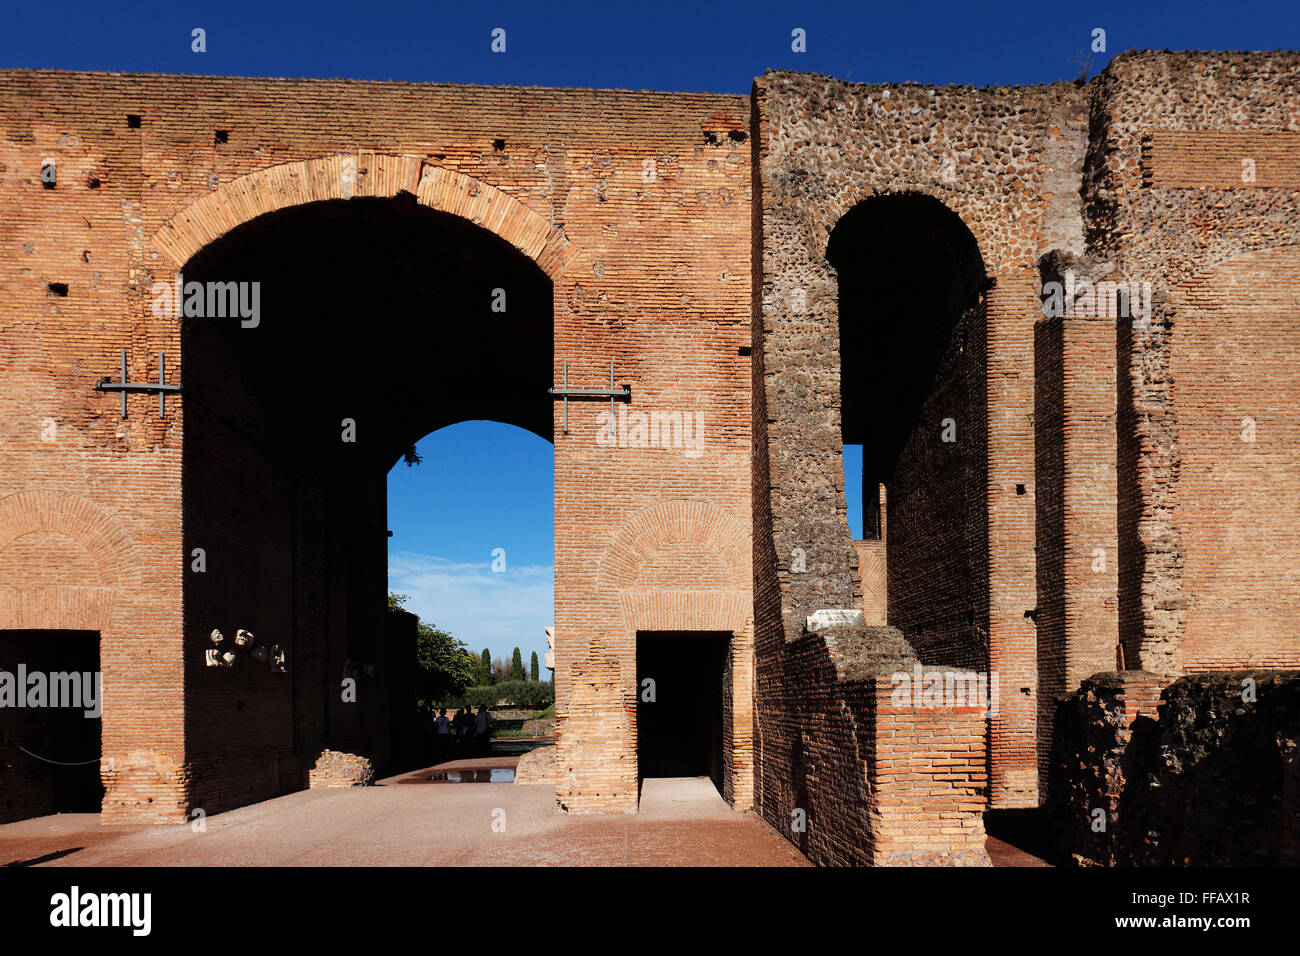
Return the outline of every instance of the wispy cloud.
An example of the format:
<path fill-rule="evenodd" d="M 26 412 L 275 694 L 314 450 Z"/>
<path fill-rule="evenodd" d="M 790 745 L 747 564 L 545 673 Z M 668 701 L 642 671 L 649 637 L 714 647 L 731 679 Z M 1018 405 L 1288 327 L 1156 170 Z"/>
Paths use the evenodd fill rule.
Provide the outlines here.
<path fill-rule="evenodd" d="M 491 563 L 458 563 L 442 557 L 411 552 L 397 552 L 389 554 L 389 590 L 411 596 L 405 607 L 423 620 L 451 633 L 476 652 L 487 646 L 494 656 L 508 657 L 513 647 L 520 646 L 527 667 L 530 651 L 538 651 L 539 661 L 547 650 L 544 628 L 554 622 L 554 566 L 530 565 L 508 566 L 502 574 L 491 571 Z M 541 676 L 546 679 L 548 673 L 543 666 Z"/>

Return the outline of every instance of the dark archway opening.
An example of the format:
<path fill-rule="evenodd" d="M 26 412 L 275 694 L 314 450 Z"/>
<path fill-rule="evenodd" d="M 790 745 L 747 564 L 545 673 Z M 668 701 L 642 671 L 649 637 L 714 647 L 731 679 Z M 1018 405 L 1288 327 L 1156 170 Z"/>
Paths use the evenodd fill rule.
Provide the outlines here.
<path fill-rule="evenodd" d="M 725 667 L 731 634 L 723 632 L 664 632 L 642 631 L 637 633 L 636 656 L 638 697 L 637 712 L 637 748 L 639 777 L 710 777 L 721 794 L 723 765 L 723 712 Z"/>
<path fill-rule="evenodd" d="M 410 684 L 410 654 L 388 631 L 386 474 L 423 435 L 459 421 L 485 418 L 513 424 L 552 440 L 552 288 L 549 276 L 508 242 L 464 220 L 429 209 L 405 194 L 390 199 L 370 198 L 311 203 L 260 216 L 204 248 L 182 269 L 185 284 L 237 283 L 258 314 L 187 316 L 182 321 L 184 535 L 189 563 L 184 580 L 186 741 L 196 804 L 212 812 L 303 787 L 316 756 L 326 749 L 367 757 L 379 776 L 402 769 L 409 716 L 395 712 L 393 686 Z M 236 655 L 229 669 L 204 662 L 214 629 L 224 636 L 218 651 Z M 251 631 L 270 659 L 259 661 L 232 641 L 238 629 Z M 204 571 L 194 570 L 195 548 L 203 550 Z M 273 666 L 276 649 L 287 658 L 283 672 Z"/>
<path fill-rule="evenodd" d="M 831 233 L 826 257 L 838 274 L 843 445 L 861 447 L 861 528 L 858 548 L 865 592 L 887 595 L 876 621 L 901 627 L 926 662 L 982 666 L 979 633 L 987 614 L 985 553 L 987 506 L 985 498 L 986 396 L 984 294 L 991 285 L 976 240 L 958 216 L 933 197 L 911 193 L 881 196 L 859 203 L 842 218 Z"/>
<path fill-rule="evenodd" d="M 0 766 L 5 770 L 0 785 L 0 823 L 54 813 L 97 813 L 105 790 L 100 778 L 102 687 L 100 680 L 100 637 L 98 632 L 41 630 L 0 630 Z"/>

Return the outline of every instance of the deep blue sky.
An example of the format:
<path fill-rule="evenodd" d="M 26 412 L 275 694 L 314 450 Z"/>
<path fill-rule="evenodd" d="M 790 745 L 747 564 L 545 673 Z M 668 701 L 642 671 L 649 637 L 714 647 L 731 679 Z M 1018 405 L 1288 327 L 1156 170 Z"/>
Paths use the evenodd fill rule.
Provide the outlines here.
<path fill-rule="evenodd" d="M 932 84 L 1022 84 L 1074 79 L 1087 57 L 1093 74 L 1123 49 L 1293 49 L 1300 45 L 1300 3 L 1026 2 L 748 3 L 446 3 L 229 0 L 223 3 L 19 2 L 7 0 L 0 18 L 0 66 L 262 76 L 298 76 L 749 93 L 753 77 L 772 67 L 818 72 L 856 81 L 914 81 Z M 545 651 L 542 629 L 551 620 L 552 446 L 510 426 L 469 423 L 436 433 L 419 445 L 426 463 L 410 470 L 400 463 L 390 477 L 390 585 L 412 595 L 411 610 L 465 639 L 475 649 Z M 860 452 L 854 449 L 848 460 L 850 523 L 860 533 Z M 206 29 L 207 53 L 191 53 L 191 29 Z M 1092 30 L 1106 30 L 1107 53 L 1091 54 Z M 490 52 L 491 31 L 506 29 L 506 53 Z M 506 573 L 491 572 L 492 548 L 506 549 Z M 791 51 L 791 30 L 806 30 L 807 53 Z"/>
<path fill-rule="evenodd" d="M 520 428 L 495 422 L 471 421 L 440 429 L 416 444 L 423 461 L 411 467 L 399 461 L 389 473 L 389 589 L 412 597 L 406 608 L 466 642 L 477 653 L 487 646 L 493 655 L 508 658 L 513 647 L 520 646 L 526 667 L 531 651 L 537 651 L 541 676 L 546 679 L 544 628 L 553 623 L 553 447 L 550 442 Z M 494 564 L 494 550 L 504 552 Z"/>
<path fill-rule="evenodd" d="M 273 76 L 303 76 L 705 91 L 747 93 L 753 77 L 772 67 L 821 72 L 852 80 L 974 84 L 1034 83 L 1074 78 L 1078 53 L 1088 50 L 1095 26 L 1107 30 L 1107 54 L 1093 55 L 1093 71 L 1124 49 L 1295 49 L 1300 28 L 1300 3 L 1041 2 L 849 2 L 836 4 L 753 2 L 561 3 L 313 2 L 135 3 L 113 0 L 6 3 L 0 22 L 0 66 Z M 190 52 L 190 30 L 196 26 L 207 30 L 208 53 Z M 498 25 L 507 31 L 507 53 L 490 53 L 490 32 Z M 795 26 L 807 30 L 807 53 L 792 53 L 789 34 Z"/>

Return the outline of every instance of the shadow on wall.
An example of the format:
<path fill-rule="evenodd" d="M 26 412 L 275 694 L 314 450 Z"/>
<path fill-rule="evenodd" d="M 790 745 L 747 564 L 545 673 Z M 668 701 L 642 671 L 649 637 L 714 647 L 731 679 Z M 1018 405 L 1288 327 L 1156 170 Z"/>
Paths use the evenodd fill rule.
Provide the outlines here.
<path fill-rule="evenodd" d="M 1129 720 L 1126 696 L 1133 693 L 1133 672 L 1096 674 L 1058 707 L 1049 780 L 1049 814 L 1059 862 L 1086 865 L 1175 866 L 1283 866 L 1300 864 L 1300 672 L 1256 672 L 1196 675 L 1179 679 L 1161 693 L 1157 718 L 1148 713 Z"/>

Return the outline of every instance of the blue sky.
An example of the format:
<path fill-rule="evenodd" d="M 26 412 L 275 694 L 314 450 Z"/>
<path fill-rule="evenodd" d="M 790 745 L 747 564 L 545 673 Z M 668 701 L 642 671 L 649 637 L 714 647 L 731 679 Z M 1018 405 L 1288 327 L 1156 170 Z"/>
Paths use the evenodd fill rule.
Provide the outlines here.
<path fill-rule="evenodd" d="M 1038 2 L 804 3 L 452 3 L 229 0 L 219 3 L 7 2 L 0 18 L 0 67 L 16 67 L 261 76 L 298 76 L 749 93 L 753 77 L 772 67 L 817 72 L 857 81 L 914 81 L 932 84 L 1022 84 L 1074 79 L 1086 60 L 1093 74 L 1124 49 L 1293 49 L 1300 45 L 1300 3 Z M 411 610 L 465 639 L 475 649 L 545 651 L 543 628 L 552 618 L 552 450 L 550 444 L 518 429 L 490 423 L 466 423 L 431 435 L 418 445 L 426 462 L 412 469 L 399 463 L 390 476 L 390 586 L 411 595 Z M 850 524 L 860 535 L 860 452 L 848 461 Z M 207 52 L 191 52 L 191 30 L 205 29 Z M 506 53 L 490 51 L 492 30 L 506 30 Z M 492 550 L 505 548 L 506 572 L 491 571 Z M 1090 52 L 1096 28 L 1106 30 L 1106 53 Z M 791 50 L 793 29 L 806 31 L 806 53 Z"/>
<path fill-rule="evenodd" d="M 324 76 L 479 83 L 748 92 L 752 78 L 770 67 L 821 72 L 852 80 L 974 84 L 1035 83 L 1076 77 L 1078 54 L 1089 49 L 1094 27 L 1107 32 L 1107 53 L 1093 55 L 1094 71 L 1122 49 L 1268 49 L 1297 47 L 1300 5 L 1293 2 L 1115 2 L 1063 3 L 1024 2 L 818 3 L 730 2 L 585 3 L 397 2 L 374 4 L 248 0 L 200 3 L 63 2 L 26 4 L 7 0 L 0 24 L 0 62 L 3 66 L 271 76 Z M 496 26 L 506 30 L 506 53 L 490 52 L 490 33 Z M 190 30 L 207 30 L 207 53 L 191 53 Z M 792 52 L 790 31 L 798 26 L 807 32 L 807 52 Z"/>
<path fill-rule="evenodd" d="M 410 595 L 409 610 L 468 643 L 476 654 L 487 646 L 494 656 L 509 657 L 513 647 L 520 646 L 527 667 L 531 650 L 538 653 L 541 677 L 546 678 L 544 628 L 553 623 L 553 447 L 550 442 L 518 427 L 495 422 L 471 421 L 440 429 L 416 444 L 423 461 L 410 467 L 400 460 L 389 473 L 389 590 Z"/>

